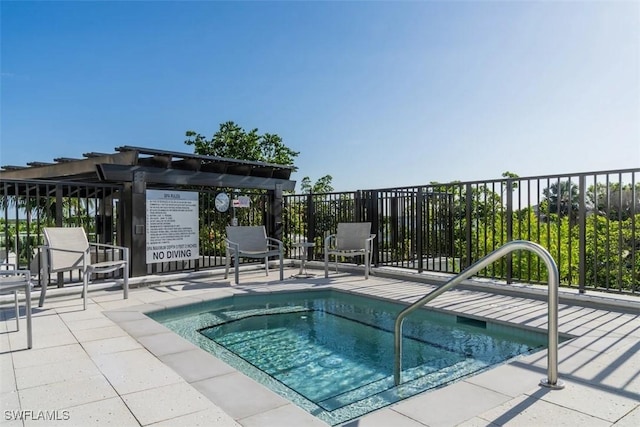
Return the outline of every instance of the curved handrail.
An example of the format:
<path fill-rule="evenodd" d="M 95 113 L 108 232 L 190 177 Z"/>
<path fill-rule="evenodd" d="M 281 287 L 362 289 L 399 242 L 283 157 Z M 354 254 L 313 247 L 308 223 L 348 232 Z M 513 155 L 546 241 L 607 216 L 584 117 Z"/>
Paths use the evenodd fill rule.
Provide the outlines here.
<path fill-rule="evenodd" d="M 511 252 L 518 250 L 528 250 L 535 253 L 545 262 L 548 272 L 548 355 L 547 378 L 541 380 L 540 385 L 555 389 L 560 389 L 564 387 L 563 381 L 558 381 L 558 299 L 559 277 L 557 265 L 547 250 L 538 244 L 529 241 L 517 240 L 509 242 L 470 266 L 437 289 L 431 292 L 399 313 L 395 321 L 394 330 L 394 381 L 396 386 L 400 384 L 401 380 L 402 346 L 402 325 L 406 316 L 460 283 L 487 266 Z"/>

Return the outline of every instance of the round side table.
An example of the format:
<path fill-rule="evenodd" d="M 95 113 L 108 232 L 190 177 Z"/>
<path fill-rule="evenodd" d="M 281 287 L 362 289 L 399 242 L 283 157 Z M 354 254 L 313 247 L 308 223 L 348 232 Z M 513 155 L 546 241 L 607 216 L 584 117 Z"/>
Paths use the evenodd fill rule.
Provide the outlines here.
<path fill-rule="evenodd" d="M 297 248 L 302 248 L 302 254 L 299 273 L 291 277 L 298 278 L 310 278 L 315 276 L 315 274 L 308 273 L 306 269 L 305 263 L 308 255 L 308 248 L 314 247 L 316 245 L 312 242 L 303 241 L 301 242 L 297 242 L 292 245 L 292 247 Z"/>

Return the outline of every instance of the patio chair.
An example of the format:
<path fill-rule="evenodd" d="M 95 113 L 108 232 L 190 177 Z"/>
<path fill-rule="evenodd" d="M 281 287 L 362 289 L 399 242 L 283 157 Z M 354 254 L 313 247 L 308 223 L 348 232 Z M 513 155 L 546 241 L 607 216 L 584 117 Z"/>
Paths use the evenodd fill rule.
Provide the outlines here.
<path fill-rule="evenodd" d="M 371 223 L 367 222 L 358 222 L 356 223 L 338 223 L 337 234 L 330 235 L 325 238 L 324 249 L 324 257 L 325 279 L 328 275 L 329 255 L 335 255 L 336 272 L 338 271 L 337 264 L 338 256 L 345 257 L 349 257 L 364 256 L 365 266 L 365 279 L 368 279 L 371 267 L 373 251 L 373 239 L 377 236 L 371 233 Z"/>
<path fill-rule="evenodd" d="M 226 254 L 225 277 L 227 280 L 231 257 L 234 257 L 235 283 L 239 284 L 239 258 L 263 258 L 265 262 L 265 267 L 266 275 L 268 275 L 269 263 L 268 258 L 277 255 L 279 258 L 280 274 L 280 280 L 284 280 L 283 263 L 283 242 L 274 238 L 267 237 L 265 226 L 227 226 L 226 229 L 227 236 L 225 240 L 226 244 Z"/>
<path fill-rule="evenodd" d="M 9 269 L 10 265 L 15 267 L 17 261 L 17 257 L 15 253 L 10 251 L 9 253 L 8 251 L 4 249 L 0 249 L 0 270 L 4 270 Z"/>
<path fill-rule="evenodd" d="M 20 320 L 19 322 L 20 313 L 18 291 L 24 291 L 25 295 L 25 314 L 27 322 L 27 348 L 32 349 L 32 331 L 31 308 L 31 290 L 32 286 L 30 272 L 29 270 L 19 270 L 15 269 L 15 265 L 10 263 L 0 263 L 1 268 L 0 271 L 0 295 L 12 293 L 14 298 L 16 325 L 16 331 L 20 331 Z"/>
<path fill-rule="evenodd" d="M 128 248 L 109 244 L 89 243 L 83 227 L 45 227 L 43 231 L 46 245 L 41 248 L 45 256 L 42 257 L 43 284 L 39 300 L 39 307 L 43 307 L 47 285 L 51 273 L 80 270 L 83 281 L 83 308 L 86 311 L 88 282 L 93 274 L 105 274 L 122 269 L 124 299 L 128 299 L 129 257 L 129 252 Z M 97 262 L 91 262 L 91 247 L 107 249 L 113 252 L 116 259 Z"/>

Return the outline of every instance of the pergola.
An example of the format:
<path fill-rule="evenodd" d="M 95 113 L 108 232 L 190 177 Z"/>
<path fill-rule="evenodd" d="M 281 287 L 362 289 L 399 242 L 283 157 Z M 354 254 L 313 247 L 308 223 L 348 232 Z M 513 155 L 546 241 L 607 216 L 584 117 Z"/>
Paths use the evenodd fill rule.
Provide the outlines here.
<path fill-rule="evenodd" d="M 267 228 L 273 237 L 281 238 L 282 213 L 281 209 L 283 191 L 294 191 L 295 182 L 289 179 L 295 167 L 261 162 L 249 161 L 129 146 L 115 147 L 115 153 L 85 153 L 82 158 L 56 158 L 50 163 L 30 162 L 25 166 L 4 165 L 0 171 L 0 179 L 23 180 L 35 180 L 97 184 L 116 184 L 122 186 L 120 201 L 123 205 L 121 226 L 123 243 L 131 249 L 131 275 L 138 276 L 146 274 L 145 252 L 146 248 L 146 189 L 215 188 L 266 190 L 271 204 L 270 214 L 267 220 Z"/>

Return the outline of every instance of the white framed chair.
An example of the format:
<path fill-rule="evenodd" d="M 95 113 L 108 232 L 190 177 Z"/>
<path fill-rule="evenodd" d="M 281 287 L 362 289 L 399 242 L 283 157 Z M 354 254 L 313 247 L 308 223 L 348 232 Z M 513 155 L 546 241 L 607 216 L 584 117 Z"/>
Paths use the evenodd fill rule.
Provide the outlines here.
<path fill-rule="evenodd" d="M 356 222 L 354 223 L 339 223 L 337 229 L 337 233 L 326 237 L 324 243 L 324 258 L 325 278 L 328 277 L 329 256 L 334 254 L 335 258 L 336 273 L 338 271 L 337 262 L 338 256 L 345 257 L 350 257 L 363 256 L 365 263 L 365 279 L 368 279 L 371 267 L 373 252 L 373 239 L 377 236 L 371 233 L 371 223 L 367 222 Z"/>
<path fill-rule="evenodd" d="M 16 325 L 16 331 L 20 331 L 20 320 L 19 322 L 20 313 L 18 291 L 24 291 L 25 295 L 25 314 L 27 326 L 27 348 L 32 349 L 32 330 L 31 307 L 31 293 L 32 285 L 30 270 L 15 269 L 15 265 L 10 263 L 0 263 L 2 267 L 0 270 L 0 295 L 13 293 L 14 297 Z"/>
<path fill-rule="evenodd" d="M 225 238 L 226 248 L 225 279 L 227 279 L 230 265 L 230 258 L 234 258 L 235 284 L 239 284 L 239 258 L 264 258 L 266 275 L 268 275 L 269 263 L 268 258 L 272 256 L 279 256 L 280 280 L 284 280 L 283 264 L 284 254 L 282 241 L 274 238 L 267 237 L 265 226 L 227 226 L 226 231 L 227 237 Z"/>
<path fill-rule="evenodd" d="M 129 249 L 125 247 L 107 244 L 89 243 L 83 227 L 44 227 L 43 232 L 45 239 L 45 246 L 41 247 L 44 255 L 42 259 L 43 283 L 39 300 L 39 307 L 43 306 L 48 282 L 51 273 L 80 270 L 83 281 L 83 308 L 86 311 L 88 282 L 93 274 L 105 274 L 122 269 L 124 299 L 128 299 L 129 257 Z M 91 247 L 106 249 L 114 252 L 116 259 L 99 262 L 91 262 Z"/>

